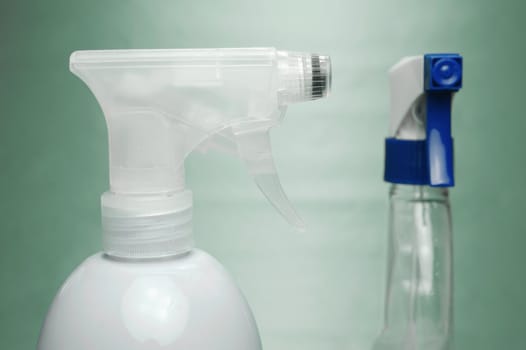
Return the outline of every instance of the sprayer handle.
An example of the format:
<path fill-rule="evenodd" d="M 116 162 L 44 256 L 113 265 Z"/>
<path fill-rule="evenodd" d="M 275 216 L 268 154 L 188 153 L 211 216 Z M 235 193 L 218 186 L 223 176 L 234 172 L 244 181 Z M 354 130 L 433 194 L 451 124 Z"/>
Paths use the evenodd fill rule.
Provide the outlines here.
<path fill-rule="evenodd" d="M 282 188 L 274 161 L 271 147 L 269 130 L 272 125 L 257 125 L 255 126 L 246 126 L 235 131 L 237 146 L 240 157 L 244 162 L 249 172 L 260 190 L 267 199 L 280 214 L 294 227 L 300 231 L 305 230 L 305 225 L 302 219 L 298 214 Z"/>
<path fill-rule="evenodd" d="M 424 56 L 424 84 L 426 95 L 426 132 L 427 162 L 429 169 L 429 185 L 436 187 L 447 187 L 454 186 L 453 151 L 453 141 L 451 133 L 451 107 L 453 94 L 461 88 L 462 84 L 462 57 L 457 54 L 428 54 Z"/>

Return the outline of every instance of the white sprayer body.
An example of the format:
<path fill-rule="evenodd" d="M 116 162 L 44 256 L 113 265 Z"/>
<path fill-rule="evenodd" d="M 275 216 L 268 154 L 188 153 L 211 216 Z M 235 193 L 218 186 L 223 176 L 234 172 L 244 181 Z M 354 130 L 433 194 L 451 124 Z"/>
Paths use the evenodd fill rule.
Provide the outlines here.
<path fill-rule="evenodd" d="M 389 71 L 390 99 L 389 137 L 396 137 L 397 139 L 412 140 L 421 140 L 425 139 L 425 124 L 424 105 L 425 101 L 424 96 L 424 58 L 421 56 L 411 56 L 405 57 L 392 67 Z"/>

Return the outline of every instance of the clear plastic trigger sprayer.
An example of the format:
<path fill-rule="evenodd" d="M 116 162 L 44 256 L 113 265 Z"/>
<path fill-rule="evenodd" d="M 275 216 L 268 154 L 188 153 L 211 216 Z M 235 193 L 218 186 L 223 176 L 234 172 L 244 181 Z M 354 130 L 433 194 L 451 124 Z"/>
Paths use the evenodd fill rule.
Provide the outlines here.
<path fill-rule="evenodd" d="M 281 121 L 289 104 L 325 97 L 329 93 L 331 82 L 330 60 L 327 56 L 280 51 L 270 48 L 243 49 L 139 50 L 79 51 L 70 56 L 70 70 L 87 84 L 100 104 L 106 120 L 109 138 L 110 190 L 102 195 L 103 250 L 88 257 L 70 275 L 54 298 L 44 321 L 37 346 L 38 350 L 110 350 L 121 349 L 218 350 L 262 350 L 262 345 L 255 318 L 247 301 L 233 279 L 219 261 L 205 251 L 193 247 L 192 222 L 192 194 L 185 184 L 184 159 L 195 149 L 214 149 L 238 155 L 245 163 L 260 189 L 277 210 L 294 226 L 301 228 L 302 223 L 281 187 L 272 156 L 269 130 Z"/>
<path fill-rule="evenodd" d="M 102 211 L 105 252 L 117 256 L 148 256 L 171 255 L 186 251 L 192 246 L 191 223 L 192 194 L 185 186 L 184 160 L 195 148 L 224 150 L 237 154 L 245 163 L 259 188 L 281 215 L 295 227 L 302 229 L 303 223 L 282 189 L 272 156 L 269 130 L 281 121 L 289 104 L 326 97 L 331 87 L 330 57 L 313 54 L 279 51 L 272 48 L 250 48 L 246 49 L 137 50 L 79 51 L 71 54 L 70 69 L 88 85 L 102 107 L 108 125 L 110 156 L 110 191 L 102 195 Z"/>

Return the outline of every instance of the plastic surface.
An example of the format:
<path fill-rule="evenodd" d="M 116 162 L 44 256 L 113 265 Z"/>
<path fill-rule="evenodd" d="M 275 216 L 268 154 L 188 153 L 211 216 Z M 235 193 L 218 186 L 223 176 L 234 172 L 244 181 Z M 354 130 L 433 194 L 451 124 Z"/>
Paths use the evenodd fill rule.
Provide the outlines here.
<path fill-rule="evenodd" d="M 192 200 L 185 197 L 182 203 L 166 200 L 167 196 L 184 198 L 177 194 L 185 192 L 184 160 L 188 154 L 198 147 L 202 150 L 215 149 L 239 155 L 265 196 L 290 223 L 301 229 L 303 224 L 281 187 L 271 152 L 269 129 L 281 122 L 288 104 L 325 97 L 330 90 L 331 78 L 330 59 L 326 56 L 280 51 L 271 48 L 247 49 L 143 50 L 77 51 L 70 56 L 70 69 L 86 83 L 96 97 L 104 113 L 108 125 L 110 154 L 110 193 L 113 198 L 111 207 L 106 206 L 103 198 L 102 214 L 105 228 L 118 226 L 118 230 L 105 231 L 105 251 L 117 256 L 151 257 L 177 254 L 191 248 L 191 230 L 186 232 L 189 238 L 180 240 L 185 246 L 177 246 L 174 239 L 161 230 L 143 230 L 145 218 L 154 216 L 158 227 L 179 227 L 176 221 L 180 210 L 188 211 Z M 128 230 L 133 243 L 122 243 Z M 173 203 L 173 208 L 166 207 L 167 203 Z"/>
<path fill-rule="evenodd" d="M 452 293 L 452 241 L 450 208 L 447 189 L 422 186 L 393 185 L 390 194 L 390 218 L 388 256 L 388 272 L 386 284 L 384 316 L 384 328 L 374 344 L 373 350 L 450 350 L 452 345 L 452 310 L 453 306 Z"/>
<path fill-rule="evenodd" d="M 401 140 L 394 138 L 386 138 L 385 143 L 385 167 L 384 180 L 390 183 L 424 185 L 429 183 L 429 168 L 427 164 L 427 149 L 425 140 Z"/>
<path fill-rule="evenodd" d="M 87 259 L 72 273 L 55 298 L 46 318 L 38 344 L 37 350 L 150 350 L 154 349 L 181 350 L 261 350 L 261 344 L 254 319 L 243 296 L 224 269 L 214 258 L 198 249 L 187 254 L 165 259 L 149 260 L 117 260 L 102 254 L 97 254 Z"/>
<path fill-rule="evenodd" d="M 390 70 L 391 104 L 390 127 L 390 138 L 386 140 L 385 180 L 392 183 L 409 184 L 426 184 L 431 186 L 444 187 L 454 186 L 453 155 L 453 140 L 451 134 L 451 107 L 452 95 L 462 87 L 462 57 L 456 54 L 428 54 L 424 56 L 405 57 Z M 423 153 L 419 140 L 425 140 L 425 148 Z M 423 169 L 414 169 L 415 165 L 421 166 Z M 411 147 L 407 142 L 416 142 Z M 398 143 L 397 140 L 406 140 Z"/>

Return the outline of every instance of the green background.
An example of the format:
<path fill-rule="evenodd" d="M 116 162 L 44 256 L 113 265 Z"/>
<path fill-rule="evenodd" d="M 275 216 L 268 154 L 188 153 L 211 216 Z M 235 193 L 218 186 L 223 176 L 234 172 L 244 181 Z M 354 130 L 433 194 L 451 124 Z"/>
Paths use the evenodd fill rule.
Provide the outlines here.
<path fill-rule="evenodd" d="M 526 81 L 525 1 L 425 1 L 421 0 L 379 1 L 332 0 L 318 1 L 277 0 L 257 1 L 4 1 L 0 5 L 0 350 L 33 349 L 48 305 L 65 277 L 87 256 L 100 249 L 99 195 L 108 188 L 106 129 L 101 111 L 88 89 L 68 71 L 68 55 L 76 49 L 226 47 L 271 46 L 289 50 L 313 51 L 333 56 L 333 93 L 327 100 L 291 106 L 282 126 L 273 131 L 274 150 L 284 187 L 309 225 L 308 233 L 296 234 L 266 203 L 237 159 L 215 154 L 191 156 L 187 163 L 187 177 L 195 197 L 195 230 L 198 246 L 212 253 L 230 270 L 250 301 L 258 321 L 265 349 L 275 350 L 346 349 L 368 349 L 381 326 L 385 265 L 388 186 L 382 182 L 383 140 L 387 131 L 388 100 L 387 69 L 402 56 L 430 52 L 461 52 L 465 58 L 464 88 L 455 99 L 454 114 L 457 186 L 452 191 L 455 256 L 455 324 L 457 349 L 526 349 L 526 319 L 524 249 L 526 242 L 525 205 L 526 149 L 523 87 Z"/>

